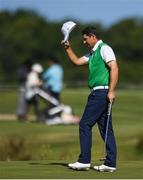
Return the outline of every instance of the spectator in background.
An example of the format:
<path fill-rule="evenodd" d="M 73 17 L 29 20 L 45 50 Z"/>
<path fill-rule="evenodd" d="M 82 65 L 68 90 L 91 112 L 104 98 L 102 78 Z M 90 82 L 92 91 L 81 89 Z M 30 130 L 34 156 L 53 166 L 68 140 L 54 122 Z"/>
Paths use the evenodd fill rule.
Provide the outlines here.
<path fill-rule="evenodd" d="M 41 72 L 42 74 L 43 69 L 41 65 L 37 63 L 36 63 L 32 65 L 31 72 L 28 74 L 26 84 L 26 100 L 29 108 L 30 105 L 33 105 L 35 114 L 37 119 L 39 115 L 39 105 L 36 93 L 35 92 L 35 88 L 40 87 L 42 84 L 42 82 L 39 76 L 40 74 Z M 28 107 L 27 110 L 28 112 Z"/>
<path fill-rule="evenodd" d="M 27 60 L 23 62 L 19 67 L 17 73 L 18 80 L 19 86 L 19 91 L 18 98 L 16 114 L 17 115 L 17 119 L 23 121 L 21 120 L 26 120 L 27 118 L 27 102 L 25 97 L 26 89 L 26 82 L 28 73 L 31 71 L 32 62 L 31 60 Z"/>
<path fill-rule="evenodd" d="M 44 71 L 46 72 L 44 72 L 42 77 L 43 81 L 44 85 L 43 83 L 44 88 L 49 94 L 55 98 L 60 101 L 60 94 L 62 90 L 63 86 L 63 69 L 61 65 L 59 63 L 58 59 L 57 59 L 54 57 L 49 57 L 48 62 L 48 66 L 49 66 L 47 70 Z"/>
<path fill-rule="evenodd" d="M 48 60 L 48 67 L 43 74 L 42 78 L 43 80 L 43 87 L 46 92 L 59 101 L 60 101 L 60 94 L 62 90 L 63 86 L 63 69 L 61 65 L 59 63 L 58 59 L 54 57 L 49 57 Z M 45 111 L 47 115 L 48 119 L 52 119 L 56 116 L 60 117 L 61 116 L 61 112 L 60 112 L 55 115 L 51 115 L 48 113 L 47 113 L 49 109 L 54 108 L 52 107 L 56 107 L 56 106 L 49 102 L 48 101 L 48 106 L 46 110 L 45 108 Z"/>

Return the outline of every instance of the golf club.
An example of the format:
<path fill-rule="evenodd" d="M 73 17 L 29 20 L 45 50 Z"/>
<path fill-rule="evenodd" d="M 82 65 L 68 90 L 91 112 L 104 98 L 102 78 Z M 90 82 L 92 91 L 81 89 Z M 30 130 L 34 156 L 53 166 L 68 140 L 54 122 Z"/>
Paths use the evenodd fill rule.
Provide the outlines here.
<path fill-rule="evenodd" d="M 65 22 L 62 26 L 61 31 L 63 33 L 64 37 L 63 43 L 64 42 L 68 41 L 69 35 L 71 31 L 75 28 L 76 24 L 76 23 L 72 21 L 67 21 L 69 22 Z"/>
<path fill-rule="evenodd" d="M 108 134 L 108 129 L 110 117 L 112 108 L 113 101 L 111 101 L 110 103 L 109 101 L 107 112 L 107 121 L 106 128 L 105 139 L 103 153 L 103 158 L 100 159 L 100 161 L 105 161 L 106 159 L 107 152 L 106 151 L 106 146 Z"/>

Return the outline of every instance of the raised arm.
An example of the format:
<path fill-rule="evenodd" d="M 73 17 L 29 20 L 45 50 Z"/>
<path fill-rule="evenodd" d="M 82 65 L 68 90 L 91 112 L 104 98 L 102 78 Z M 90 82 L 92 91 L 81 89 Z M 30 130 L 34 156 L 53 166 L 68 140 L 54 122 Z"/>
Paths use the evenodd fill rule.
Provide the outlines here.
<path fill-rule="evenodd" d="M 65 49 L 67 54 L 69 58 L 72 63 L 79 66 L 79 65 L 83 65 L 88 63 L 87 62 L 85 58 L 83 57 L 78 58 L 77 55 L 76 55 L 71 47 L 69 42 L 68 41 L 64 42 L 62 41 L 61 43 Z"/>

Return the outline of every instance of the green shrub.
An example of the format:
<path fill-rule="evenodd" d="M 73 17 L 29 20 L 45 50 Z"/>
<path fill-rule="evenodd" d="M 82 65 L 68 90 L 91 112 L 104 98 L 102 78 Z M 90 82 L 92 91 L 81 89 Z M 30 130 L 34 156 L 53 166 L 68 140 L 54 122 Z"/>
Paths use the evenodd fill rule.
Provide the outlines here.
<path fill-rule="evenodd" d="M 31 160 L 31 156 L 29 152 L 28 154 L 28 150 L 27 146 L 26 141 L 23 137 L 11 136 L 13 137 L 1 137 L 0 140 L 0 160 L 6 161 L 15 160 Z"/>

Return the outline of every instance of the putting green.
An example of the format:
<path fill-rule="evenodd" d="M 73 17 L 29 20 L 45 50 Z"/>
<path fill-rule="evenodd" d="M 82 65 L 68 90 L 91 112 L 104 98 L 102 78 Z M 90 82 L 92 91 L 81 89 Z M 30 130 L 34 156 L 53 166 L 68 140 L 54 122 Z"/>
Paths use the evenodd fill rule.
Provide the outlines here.
<path fill-rule="evenodd" d="M 63 161 L 14 161 L 12 162 L 0 162 L 0 178 L 23 179 L 25 178 L 42 179 L 42 178 L 49 179 L 100 179 L 139 179 L 143 178 L 143 173 L 142 169 L 143 165 L 143 162 L 135 161 L 123 161 L 118 163 L 118 167 L 117 171 L 113 173 L 109 173 L 105 172 L 104 173 L 93 171 L 95 170 L 91 169 L 88 171 L 76 171 L 72 170 L 67 167 L 67 162 Z"/>

